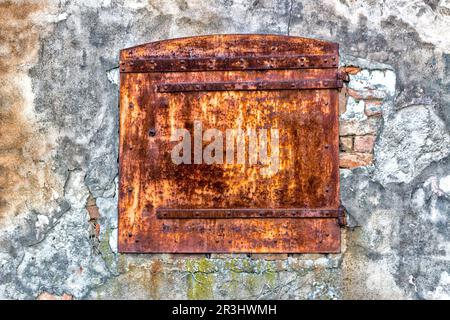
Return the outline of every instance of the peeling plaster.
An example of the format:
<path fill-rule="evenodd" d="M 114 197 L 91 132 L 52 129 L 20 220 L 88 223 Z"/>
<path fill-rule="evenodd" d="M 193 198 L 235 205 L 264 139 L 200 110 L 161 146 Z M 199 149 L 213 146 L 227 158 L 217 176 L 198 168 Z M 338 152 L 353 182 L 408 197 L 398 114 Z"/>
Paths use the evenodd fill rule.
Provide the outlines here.
<path fill-rule="evenodd" d="M 3 71 L 0 80 L 0 298 L 72 297 L 76 299 L 89 298 L 197 298 L 310 299 L 377 298 L 438 299 L 449 297 L 450 236 L 446 227 L 450 208 L 449 158 L 450 96 L 446 94 L 450 69 L 449 20 L 450 7 L 447 1 L 432 2 L 395 0 L 390 2 L 265 0 L 253 2 L 239 1 L 99 1 L 1 1 L 0 65 Z M 349 213 L 349 226 L 343 232 L 343 253 L 336 255 L 249 256 L 243 255 L 121 255 L 117 253 L 118 52 L 122 48 L 160 39 L 212 33 L 272 33 L 319 38 L 339 42 L 343 65 L 360 67 L 362 72 L 351 77 L 353 89 L 370 82 L 378 92 L 385 94 L 380 124 L 365 122 L 352 129 L 376 131 L 375 162 L 370 166 L 341 171 L 341 198 Z M 345 117 L 361 118 L 362 106 L 350 99 Z M 94 225 L 86 208 L 88 198 L 94 199 L 99 215 Z"/>

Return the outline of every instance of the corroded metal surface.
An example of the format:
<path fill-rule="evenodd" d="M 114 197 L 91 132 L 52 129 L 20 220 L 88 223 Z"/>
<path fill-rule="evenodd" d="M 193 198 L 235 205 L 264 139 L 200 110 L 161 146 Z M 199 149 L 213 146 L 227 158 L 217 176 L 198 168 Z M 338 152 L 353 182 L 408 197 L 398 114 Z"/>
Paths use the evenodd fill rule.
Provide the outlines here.
<path fill-rule="evenodd" d="M 211 218 L 215 219 L 219 218 L 223 219 L 230 218 L 228 219 L 245 218 L 257 218 L 259 219 L 266 218 L 339 218 L 339 210 L 327 209 L 320 210 L 295 208 L 285 209 L 277 209 L 271 208 L 255 209 L 257 208 L 249 209 L 242 208 L 240 209 L 174 209 L 158 208 L 156 211 L 156 217 L 163 219 L 198 219 Z"/>
<path fill-rule="evenodd" d="M 340 235 L 338 151 L 338 89 L 340 79 L 336 67 L 315 65 L 280 68 L 274 60 L 274 68 L 248 70 L 244 69 L 208 70 L 208 65 L 180 63 L 180 59 L 207 61 L 225 57 L 231 61 L 240 61 L 241 57 L 254 57 L 313 56 L 318 60 L 333 57 L 337 66 L 338 44 L 303 38 L 267 35 L 224 35 L 186 38 L 150 43 L 121 51 L 121 62 L 127 62 L 121 74 L 120 130 L 119 246 L 119 251 L 125 252 L 340 252 Z M 170 140 L 171 133 L 180 127 L 194 132 L 194 121 L 201 121 L 204 130 L 214 128 L 223 131 L 232 128 L 275 128 L 279 130 L 279 170 L 269 175 L 260 175 L 261 164 L 173 164 L 170 153 L 176 143 Z M 166 59 L 176 60 L 176 68 L 140 71 L 125 69 L 143 60 L 157 62 Z M 322 83 L 330 81 L 330 87 L 291 87 L 292 83 Z M 258 84 L 270 82 L 288 84 L 288 87 L 258 88 Z M 239 90 L 243 83 L 251 83 L 251 90 Z M 298 213 L 298 217 L 288 217 L 288 213 Z M 229 83 L 240 86 L 226 88 Z M 186 213 L 193 214 L 193 218 L 185 217 Z M 270 216 L 257 218 L 262 213 Z M 178 219 L 173 213 L 181 215 Z M 210 216 L 219 213 L 219 217 Z"/>
<path fill-rule="evenodd" d="M 342 80 L 330 79 L 327 80 L 303 80 L 281 81 L 257 81 L 235 82 L 217 82 L 195 83 L 189 83 L 163 84 L 156 86 L 157 92 L 178 92 L 201 91 L 244 91 L 267 90 L 288 90 L 311 89 L 342 88 Z"/>

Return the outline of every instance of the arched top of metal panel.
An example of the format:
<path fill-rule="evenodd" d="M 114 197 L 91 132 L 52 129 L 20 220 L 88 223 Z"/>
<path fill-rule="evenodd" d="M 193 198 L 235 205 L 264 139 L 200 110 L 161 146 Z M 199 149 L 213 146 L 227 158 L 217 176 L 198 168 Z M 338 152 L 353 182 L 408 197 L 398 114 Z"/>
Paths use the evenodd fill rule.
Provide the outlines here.
<path fill-rule="evenodd" d="M 277 35 L 241 34 L 233 34 L 231 35 L 209 35 L 156 41 L 121 50 L 120 54 L 121 66 L 121 72 L 197 71 L 218 70 L 250 70 L 312 68 L 337 68 L 338 62 L 338 44 L 316 39 Z"/>

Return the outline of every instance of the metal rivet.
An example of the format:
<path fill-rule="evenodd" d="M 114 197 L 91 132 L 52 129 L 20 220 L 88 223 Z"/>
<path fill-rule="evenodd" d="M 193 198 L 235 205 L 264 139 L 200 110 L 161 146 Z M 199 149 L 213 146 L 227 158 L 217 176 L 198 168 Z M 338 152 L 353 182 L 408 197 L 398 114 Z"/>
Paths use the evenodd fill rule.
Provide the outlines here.
<path fill-rule="evenodd" d="M 127 191 L 131 193 L 133 190 L 133 188 L 132 187 L 128 187 L 127 190 Z"/>
<path fill-rule="evenodd" d="M 155 128 L 151 128 L 148 132 L 149 136 L 153 136 L 152 137 L 156 135 L 156 129 Z"/>
<path fill-rule="evenodd" d="M 329 144 L 325 144 L 324 147 L 325 149 L 329 149 L 330 145 Z"/>
<path fill-rule="evenodd" d="M 132 109 L 134 108 L 134 105 L 131 101 L 129 104 L 129 108 Z"/>

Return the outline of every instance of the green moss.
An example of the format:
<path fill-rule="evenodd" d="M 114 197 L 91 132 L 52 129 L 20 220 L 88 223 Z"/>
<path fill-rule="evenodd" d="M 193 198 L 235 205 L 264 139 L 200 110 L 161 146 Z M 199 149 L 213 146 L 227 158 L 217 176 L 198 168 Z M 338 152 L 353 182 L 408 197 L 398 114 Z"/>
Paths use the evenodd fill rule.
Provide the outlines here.
<path fill-rule="evenodd" d="M 224 268 L 233 272 L 239 272 L 238 261 L 238 260 L 233 258 L 226 261 L 224 267 L 226 267 Z"/>
<path fill-rule="evenodd" d="M 267 271 L 263 273 L 264 277 L 264 281 L 271 287 L 274 287 L 276 284 L 277 273 L 272 271 Z"/>
<path fill-rule="evenodd" d="M 187 276 L 188 282 L 188 290 L 187 295 L 189 300 L 196 300 L 213 299 L 213 293 L 214 275 L 206 273 L 192 273 Z"/>
<path fill-rule="evenodd" d="M 217 266 L 214 261 L 206 258 L 202 258 L 200 259 L 193 259 L 187 260 L 185 265 L 187 273 L 189 272 L 187 279 L 188 283 L 188 291 L 187 293 L 188 299 L 198 300 L 201 299 L 213 299 L 214 272 L 217 272 Z"/>
<path fill-rule="evenodd" d="M 215 272 L 217 268 L 213 261 L 210 260 L 206 258 L 203 258 L 199 259 L 191 259 L 186 261 L 186 270 L 189 272 L 195 272 L 208 273 Z"/>
<path fill-rule="evenodd" d="M 240 269 L 244 272 L 248 272 L 249 273 L 254 272 L 253 263 L 251 263 L 251 261 L 247 259 L 243 259 L 245 260 L 242 260 L 242 269 Z"/>
<path fill-rule="evenodd" d="M 248 259 L 238 259 L 234 258 L 229 260 L 225 262 L 225 269 L 235 272 L 253 273 L 256 271 L 257 265 L 252 261 Z"/>
<path fill-rule="evenodd" d="M 258 292 L 258 288 L 259 288 L 264 279 L 262 278 L 260 274 L 248 274 L 245 280 L 246 287 L 250 294 L 252 295 Z"/>
<path fill-rule="evenodd" d="M 115 260 L 115 256 L 113 252 L 112 252 L 109 244 L 110 234 L 110 229 L 107 224 L 105 233 L 101 238 L 101 239 L 99 243 L 99 251 L 101 252 L 103 260 L 104 260 L 107 266 L 110 270 L 113 268 Z"/>

